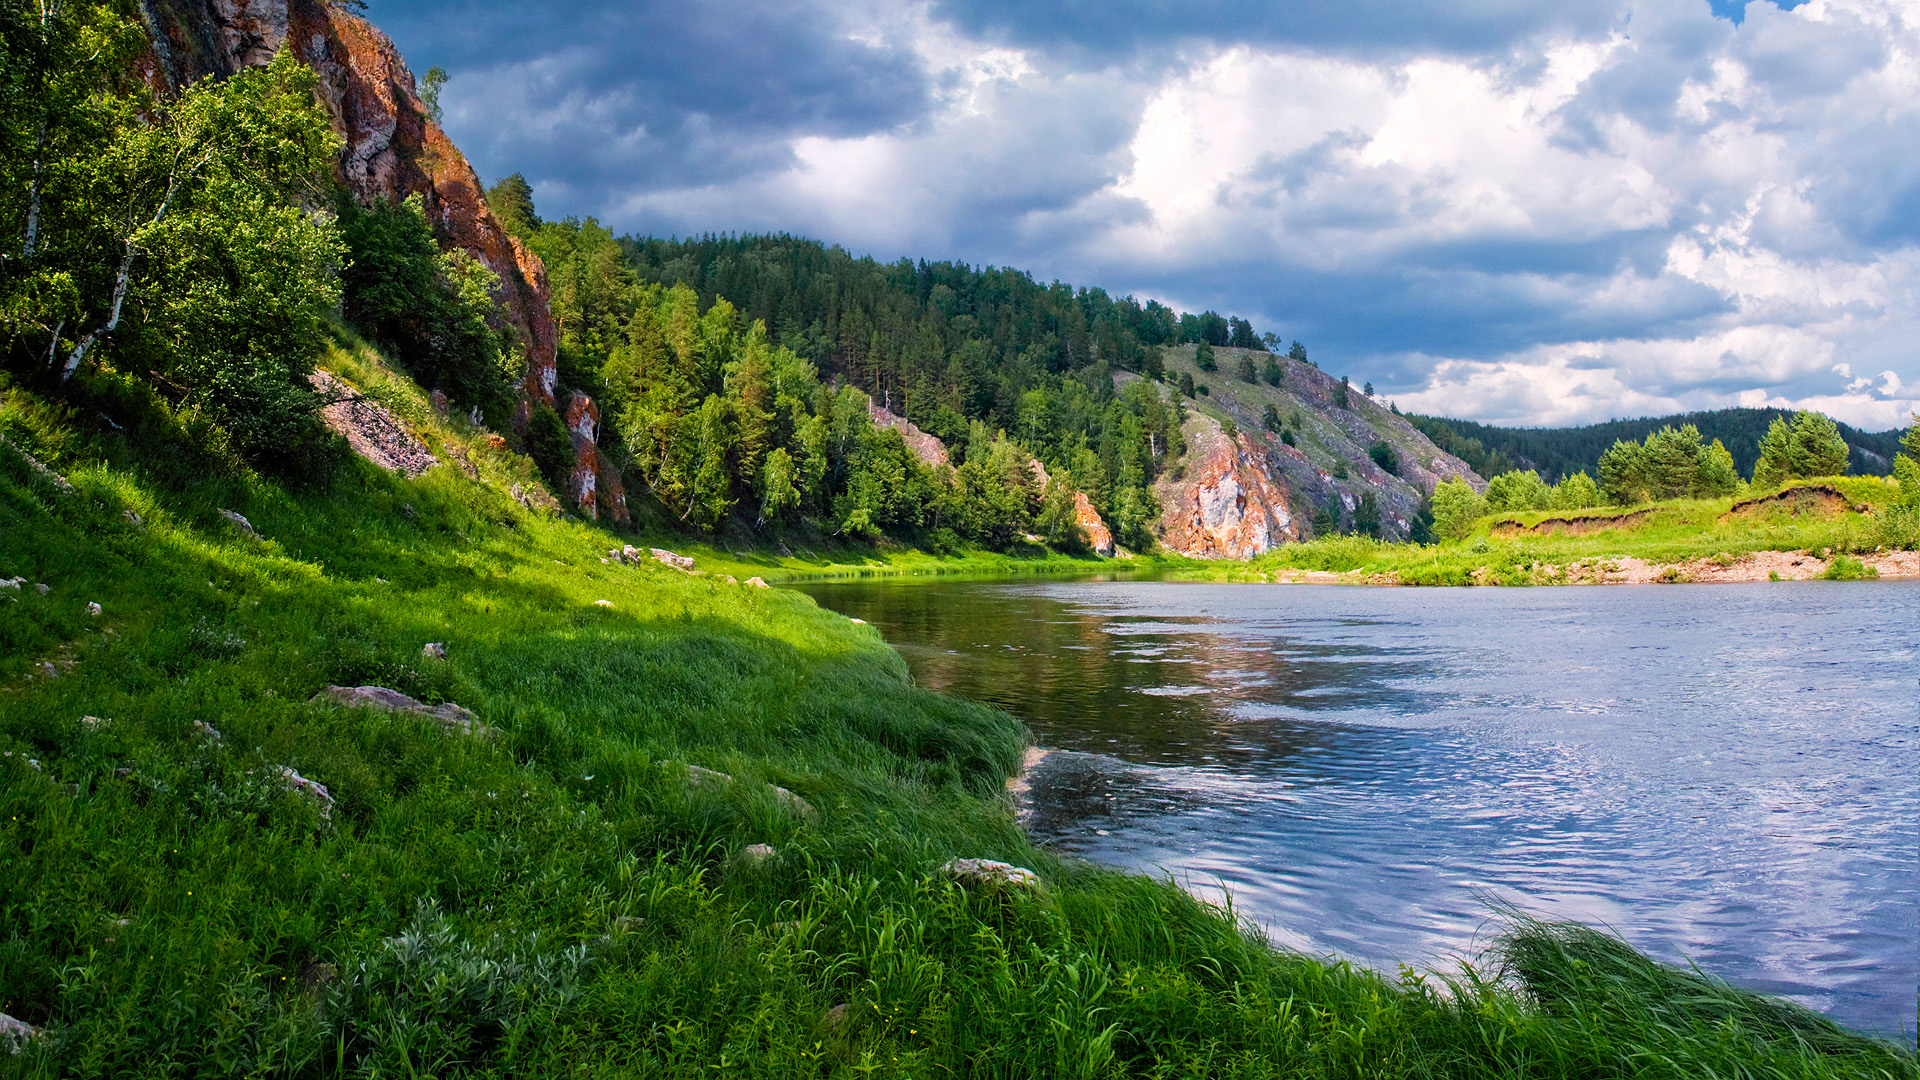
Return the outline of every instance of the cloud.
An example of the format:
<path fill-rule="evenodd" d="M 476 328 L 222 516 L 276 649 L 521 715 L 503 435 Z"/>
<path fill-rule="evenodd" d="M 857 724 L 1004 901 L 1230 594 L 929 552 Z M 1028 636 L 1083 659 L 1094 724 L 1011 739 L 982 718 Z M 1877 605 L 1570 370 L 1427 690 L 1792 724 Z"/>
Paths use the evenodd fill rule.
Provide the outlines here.
<path fill-rule="evenodd" d="M 1042 3 L 942 0 L 916 5 L 572 5 L 568 16 L 485 0 L 449 7 L 391 3 L 372 12 L 417 63 L 448 66 L 449 128 L 486 176 L 525 171 L 546 213 L 596 214 L 614 227 L 661 234 L 784 229 L 875 253 L 1019 266 L 1048 277 L 1238 314 L 1309 345 L 1316 358 L 1425 410 L 1506 422 L 1568 422 L 1726 404 L 1819 404 L 1850 422 L 1891 426 L 1917 405 L 1920 224 L 1920 27 L 1895 0 L 1815 0 L 1788 9 L 1769 3 L 1471 0 L 1418 7 L 1362 2 Z"/>

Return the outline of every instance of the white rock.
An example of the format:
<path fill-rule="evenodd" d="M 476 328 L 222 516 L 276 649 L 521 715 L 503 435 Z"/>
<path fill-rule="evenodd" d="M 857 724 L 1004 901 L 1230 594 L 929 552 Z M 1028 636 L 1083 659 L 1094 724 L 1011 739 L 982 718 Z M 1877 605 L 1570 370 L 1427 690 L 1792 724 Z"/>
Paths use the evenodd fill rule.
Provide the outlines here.
<path fill-rule="evenodd" d="M 101 615 L 103 610 L 100 604 L 96 602 L 89 602 L 86 607 L 87 614 L 91 617 L 97 617 Z"/>
<path fill-rule="evenodd" d="M 474 713 L 456 704 L 448 703 L 430 706 L 392 689 L 376 686 L 345 687 L 329 685 L 310 700 L 314 703 L 330 703 L 343 706 L 371 708 L 379 711 L 413 713 L 434 717 L 448 730 L 458 730 L 466 734 L 491 735 L 496 732 L 478 721 Z"/>
<path fill-rule="evenodd" d="M 15 577 L 7 579 L 0 579 L 0 588 L 6 588 L 18 591 L 21 585 L 25 584 L 27 579 L 23 577 Z"/>
<path fill-rule="evenodd" d="M 775 858 L 775 849 L 766 843 L 755 843 L 744 848 L 738 853 L 741 861 L 749 865 L 757 865 L 765 863 Z"/>
<path fill-rule="evenodd" d="M 221 508 L 218 511 L 220 515 L 249 536 L 258 539 L 259 535 L 246 517 L 232 510 Z"/>
<path fill-rule="evenodd" d="M 680 555 L 667 549 L 651 548 L 651 554 L 655 560 L 670 567 L 684 571 L 690 571 L 694 568 L 695 560 L 691 557 Z"/>
<path fill-rule="evenodd" d="M 944 863 L 939 872 L 942 876 L 951 878 L 964 885 L 1037 891 L 1044 888 L 1041 879 L 1031 871 L 1008 863 L 991 860 L 956 858 Z"/>
<path fill-rule="evenodd" d="M 594 602 L 595 606 L 610 608 L 614 606 L 610 600 L 604 599 L 599 599 Z"/>
<path fill-rule="evenodd" d="M 424 645 L 422 651 L 423 657 L 444 659 L 447 654 L 444 643 L 430 642 Z"/>
<path fill-rule="evenodd" d="M 764 589 L 771 587 L 760 577 L 756 576 L 748 579 L 745 584 L 752 587 Z"/>
<path fill-rule="evenodd" d="M 283 785 L 289 790 L 301 793 L 315 802 L 323 823 L 331 826 L 331 812 L 335 801 L 325 786 L 315 781 L 304 777 L 292 768 L 285 766 L 275 766 L 268 770 L 270 774 L 277 776 Z"/>
<path fill-rule="evenodd" d="M 51 586 L 46 583 L 36 583 L 35 588 L 40 595 L 49 595 L 51 591 Z"/>
<path fill-rule="evenodd" d="M 22 1052 L 29 1041 L 38 1035 L 38 1029 L 9 1015 L 0 1012 L 0 1049 L 11 1055 L 16 1055 Z"/>
<path fill-rule="evenodd" d="M 204 721 L 196 720 L 193 725 L 195 732 L 200 738 L 212 741 L 223 741 L 223 736 L 216 728 Z"/>

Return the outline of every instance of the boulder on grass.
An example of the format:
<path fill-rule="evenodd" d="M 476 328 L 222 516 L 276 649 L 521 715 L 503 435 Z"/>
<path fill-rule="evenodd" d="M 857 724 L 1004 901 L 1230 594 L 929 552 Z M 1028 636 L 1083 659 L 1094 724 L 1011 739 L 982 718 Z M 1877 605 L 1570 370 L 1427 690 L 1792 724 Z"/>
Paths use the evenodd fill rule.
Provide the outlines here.
<path fill-rule="evenodd" d="M 439 721 L 449 731 L 457 730 L 464 734 L 490 735 L 495 731 L 479 722 L 471 711 L 451 702 L 430 706 L 392 689 L 375 686 L 344 687 L 330 685 L 310 699 L 316 703 L 330 703 L 342 706 L 372 708 L 380 711 L 412 713 L 431 717 Z"/>
<path fill-rule="evenodd" d="M 40 1032 L 33 1026 L 4 1013 L 0 1013 L 0 1050 L 12 1055 L 20 1054 L 29 1042 Z"/>
<path fill-rule="evenodd" d="M 1041 879 L 1030 870 L 1003 862 L 981 859 L 955 858 L 942 865 L 938 873 L 965 886 L 984 888 L 990 890 L 1012 889 L 1037 893 L 1045 888 Z"/>
<path fill-rule="evenodd" d="M 684 556 L 666 549 L 652 548 L 651 553 L 655 560 L 669 567 L 683 571 L 692 571 L 696 562 L 692 557 Z"/>

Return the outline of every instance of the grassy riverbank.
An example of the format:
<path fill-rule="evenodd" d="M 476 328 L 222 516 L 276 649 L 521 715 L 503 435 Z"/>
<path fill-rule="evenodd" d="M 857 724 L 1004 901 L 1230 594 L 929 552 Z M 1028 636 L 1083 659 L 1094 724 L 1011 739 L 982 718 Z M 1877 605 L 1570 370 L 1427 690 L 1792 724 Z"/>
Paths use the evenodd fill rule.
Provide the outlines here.
<path fill-rule="evenodd" d="M 725 583 L 759 571 L 716 554 L 708 576 L 600 561 L 618 539 L 594 526 L 527 509 L 508 495 L 526 468 L 391 386 L 390 402 L 474 465 L 475 480 L 453 463 L 407 481 L 356 463 L 324 490 L 289 490 L 236 469 L 210 476 L 170 435 L 99 432 L 17 388 L 0 387 L 0 432 L 65 475 L 66 485 L 0 446 L 0 578 L 26 580 L 0 592 L 0 1010 L 41 1029 L 17 1056 L 0 1053 L 0 1076 L 675 1075 L 768 1076 L 1912 1076 L 1912 1053 L 1848 1034 L 1803 1011 L 1658 966 L 1587 930 L 1522 925 L 1474 976 L 1390 978 L 1275 950 L 1171 885 L 1057 859 L 1022 837 L 999 791 L 1020 758 L 1022 730 L 1005 714 L 917 689 L 879 636 L 788 591 Z M 374 684 L 471 708 L 493 733 L 460 734 L 431 719 L 309 703 L 329 683 Z M 1038 871 L 1044 892 L 968 890 L 936 872 L 952 856 L 1001 858 Z M 288 782 L 282 768 L 328 787 L 330 809 Z M 688 765 L 727 772 L 732 782 L 698 782 Z"/>
<path fill-rule="evenodd" d="M 1720 499 L 1668 501 L 1640 507 L 1496 514 L 1482 519 L 1465 539 L 1428 545 L 1390 544 L 1354 535 L 1284 546 L 1250 560 L 1177 567 L 1174 577 L 1239 581 L 1341 581 L 1353 583 L 1424 585 L 1536 585 L 1647 581 L 1677 582 L 1819 576 L 1840 577 L 1878 576 L 1878 563 L 1894 574 L 1910 576 L 1920 516 L 1912 506 L 1901 506 L 1898 482 L 1871 477 L 1839 477 L 1795 482 L 1767 492 Z M 1769 557 L 1772 553 L 1806 553 L 1799 561 Z"/>

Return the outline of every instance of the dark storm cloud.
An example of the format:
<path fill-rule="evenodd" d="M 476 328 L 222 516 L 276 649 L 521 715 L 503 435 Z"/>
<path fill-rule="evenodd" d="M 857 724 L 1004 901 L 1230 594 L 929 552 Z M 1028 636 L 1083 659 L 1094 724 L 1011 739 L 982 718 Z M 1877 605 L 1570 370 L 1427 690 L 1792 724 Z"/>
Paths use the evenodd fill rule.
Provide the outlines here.
<path fill-rule="evenodd" d="M 1530 37 L 1547 32 L 1601 34 L 1618 19 L 1618 5 L 1607 0 L 1570 0 L 1556 4 L 1531 0 L 1471 0 L 1452 4 L 1406 3 L 1401 0 L 1294 0 L 1282 3 L 1207 0 L 936 0 L 934 10 L 961 30 L 986 39 L 1043 49 L 1097 63 L 1203 42 L 1379 54 L 1386 51 L 1465 54 L 1495 53 Z"/>
<path fill-rule="evenodd" d="M 568 204 L 557 208 L 583 214 L 622 200 L 630 188 L 712 183 L 786 167 L 792 160 L 785 141 L 800 135 L 848 136 L 891 129 L 923 117 L 930 104 L 931 81 L 916 56 L 892 43 L 853 41 L 826 10 L 774 0 L 735 0 L 719 3 L 580 3 L 553 5 L 480 0 L 452 4 L 392 2 L 371 4 L 369 13 L 395 40 L 417 71 L 438 64 L 453 76 L 444 94 L 450 132 L 488 178 L 521 170 Z"/>
<path fill-rule="evenodd" d="M 682 235 L 710 231 L 793 231 L 881 257 L 952 258 L 1250 317 L 1359 379 L 1469 415 L 1611 415 L 1629 400 L 1713 404 L 1742 390 L 1820 399 L 1846 382 L 1834 359 L 1920 383 L 1910 347 L 1920 239 L 1920 154 L 1920 113 L 1900 89 L 1914 79 L 1915 29 L 1881 0 L 1834 0 L 1808 15 L 1765 0 L 1466 0 L 1428 5 L 1396 1 L 932 0 L 930 4 L 723 2 L 535 5 L 488 0 L 436 4 L 375 0 L 370 11 L 417 69 L 447 68 L 446 126 L 485 178 L 524 172 L 545 215 L 596 215 L 617 230 Z M 1463 103 L 1455 111 L 1424 112 L 1423 94 Z"/>

